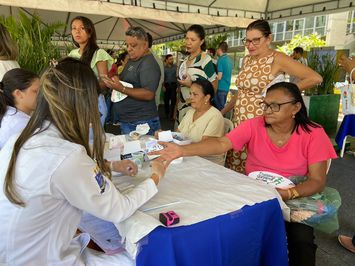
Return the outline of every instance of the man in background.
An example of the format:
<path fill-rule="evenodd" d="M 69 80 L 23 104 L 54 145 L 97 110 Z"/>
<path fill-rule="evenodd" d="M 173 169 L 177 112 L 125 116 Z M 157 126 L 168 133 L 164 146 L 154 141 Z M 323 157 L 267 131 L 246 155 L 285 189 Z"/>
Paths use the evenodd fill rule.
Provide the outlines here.
<path fill-rule="evenodd" d="M 218 58 L 217 65 L 217 73 L 218 85 L 217 92 L 214 98 L 214 101 L 217 109 L 222 110 L 226 102 L 227 97 L 229 90 L 231 82 L 231 78 L 233 65 L 232 60 L 227 54 L 228 50 L 228 44 L 225 42 L 223 42 L 219 44 L 217 51 Z"/>
<path fill-rule="evenodd" d="M 136 125 L 147 123 L 150 128 L 148 134 L 152 135 L 161 128 L 159 117 L 155 101 L 155 96 L 159 83 L 161 73 L 157 62 L 148 47 L 148 37 L 146 32 L 140 27 L 130 27 L 125 34 L 125 38 L 129 59 L 119 78 L 120 80 L 131 84 L 132 87 L 126 86 L 119 82 L 117 75 L 114 77 L 115 81 L 109 80 L 105 80 L 106 86 L 127 95 L 127 97 L 113 104 L 113 108 L 120 118 L 121 126 L 121 134 L 128 134 L 136 129 Z"/>
<path fill-rule="evenodd" d="M 170 119 L 171 120 L 173 119 L 174 109 L 176 104 L 177 78 L 177 67 L 175 63 L 174 65 L 174 59 L 172 54 L 168 54 L 165 58 L 164 77 L 164 86 L 165 90 L 164 99 L 164 104 L 166 117 Z"/>
<path fill-rule="evenodd" d="M 303 55 L 304 51 L 302 47 L 295 47 L 293 50 L 293 54 L 291 56 L 293 59 L 307 66 L 308 66 L 308 64 L 307 59 L 303 57 Z M 290 76 L 290 82 L 293 83 L 297 84 L 299 80 L 296 77 Z"/>

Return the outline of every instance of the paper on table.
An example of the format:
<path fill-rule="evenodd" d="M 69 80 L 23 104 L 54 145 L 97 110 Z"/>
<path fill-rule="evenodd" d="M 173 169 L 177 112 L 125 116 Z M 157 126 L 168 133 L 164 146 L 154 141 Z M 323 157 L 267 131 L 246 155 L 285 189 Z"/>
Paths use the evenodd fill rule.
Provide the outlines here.
<path fill-rule="evenodd" d="M 121 242 L 121 237 L 117 229 L 113 223 L 103 220 L 92 215 L 84 212 L 81 219 L 80 223 L 78 227 L 81 231 L 89 234 L 91 238 L 106 254 L 110 255 L 125 251 L 123 244 Z"/>
<path fill-rule="evenodd" d="M 115 90 L 112 90 L 111 99 L 112 102 L 117 102 L 121 101 L 127 97 L 127 95 Z M 129 88 L 133 88 L 133 85 L 127 82 L 121 81 L 119 82 L 125 87 Z"/>
<path fill-rule="evenodd" d="M 142 150 L 141 147 L 140 143 L 137 139 L 136 141 L 132 141 L 128 142 L 125 143 L 124 146 L 123 154 L 128 154 L 137 152 Z"/>
<path fill-rule="evenodd" d="M 169 142 L 173 141 L 173 136 L 171 131 L 169 130 L 167 131 L 162 131 L 158 133 L 158 137 L 159 141 Z"/>

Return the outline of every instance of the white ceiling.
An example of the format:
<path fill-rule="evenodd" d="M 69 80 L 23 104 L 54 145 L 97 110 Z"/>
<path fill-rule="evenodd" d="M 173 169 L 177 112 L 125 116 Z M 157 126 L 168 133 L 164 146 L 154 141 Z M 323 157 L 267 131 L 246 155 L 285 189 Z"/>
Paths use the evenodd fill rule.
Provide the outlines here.
<path fill-rule="evenodd" d="M 226 31 L 239 27 L 240 28 L 246 27 L 253 19 L 264 18 L 271 20 L 283 19 L 291 17 L 304 16 L 315 14 L 332 13 L 355 9 L 355 0 L 349 0 L 231 0 L 178 0 L 170 1 L 148 0 L 29 0 L 0 0 L 0 16 L 16 15 L 20 10 L 29 15 L 35 13 L 39 15 L 44 23 L 61 22 L 68 25 L 74 16 L 83 15 L 89 17 L 95 24 L 99 42 L 106 43 L 113 43 L 123 40 L 125 30 L 131 26 L 140 26 L 151 33 L 156 43 L 181 38 L 190 24 L 203 24 L 208 33 L 214 33 Z M 69 37 L 70 32 L 70 26 L 57 33 L 57 38 Z"/>

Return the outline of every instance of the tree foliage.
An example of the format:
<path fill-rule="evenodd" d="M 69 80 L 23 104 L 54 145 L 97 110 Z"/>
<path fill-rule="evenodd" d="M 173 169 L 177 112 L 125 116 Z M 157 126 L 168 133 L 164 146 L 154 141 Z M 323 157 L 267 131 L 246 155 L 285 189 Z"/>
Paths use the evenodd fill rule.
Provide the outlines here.
<path fill-rule="evenodd" d="M 289 43 L 285 43 L 285 44 L 281 46 L 277 46 L 277 50 L 284 53 L 289 55 L 292 54 L 294 48 L 297 47 L 302 47 L 305 51 L 309 51 L 313 47 L 323 47 L 327 44 L 326 43 L 325 41 L 321 39 L 319 34 L 315 34 L 311 34 L 306 36 L 299 35 L 295 35 Z"/>

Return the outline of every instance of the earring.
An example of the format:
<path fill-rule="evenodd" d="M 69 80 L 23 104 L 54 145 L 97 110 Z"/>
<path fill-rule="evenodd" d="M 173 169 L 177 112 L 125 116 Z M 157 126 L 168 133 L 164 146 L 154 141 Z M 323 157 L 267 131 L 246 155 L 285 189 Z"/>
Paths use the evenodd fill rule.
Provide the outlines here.
<path fill-rule="evenodd" d="M 205 105 L 207 105 L 207 101 L 206 100 Z"/>
<path fill-rule="evenodd" d="M 292 118 L 295 118 L 295 114 L 292 114 Z"/>

